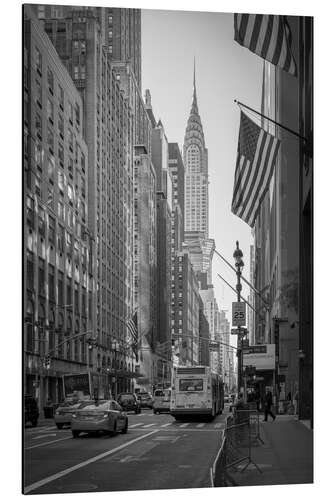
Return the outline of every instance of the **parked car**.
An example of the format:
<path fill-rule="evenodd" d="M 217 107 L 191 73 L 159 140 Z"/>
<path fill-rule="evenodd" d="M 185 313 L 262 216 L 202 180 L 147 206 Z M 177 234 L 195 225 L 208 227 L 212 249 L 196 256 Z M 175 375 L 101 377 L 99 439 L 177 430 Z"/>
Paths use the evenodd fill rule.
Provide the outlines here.
<path fill-rule="evenodd" d="M 154 393 L 153 408 L 153 410 L 154 414 L 159 413 L 169 413 L 170 411 L 171 389 L 156 389 Z"/>
<path fill-rule="evenodd" d="M 147 392 L 141 392 L 137 394 L 138 399 L 139 399 L 141 404 L 141 408 L 148 408 L 152 409 L 153 407 L 153 399 L 151 394 Z"/>
<path fill-rule="evenodd" d="M 116 401 L 112 400 L 95 400 L 97 401 L 85 402 L 83 403 L 72 413 L 71 426 L 73 438 L 78 438 L 81 432 L 88 432 L 86 433 L 101 431 L 113 437 L 118 432 L 127 433 L 128 427 L 128 418 L 126 413 Z"/>
<path fill-rule="evenodd" d="M 54 421 L 58 429 L 62 429 L 64 425 L 71 425 L 71 418 L 74 411 L 84 402 L 76 399 L 71 399 L 67 398 L 61 403 L 60 403 L 55 412 L 54 417 Z"/>
<path fill-rule="evenodd" d="M 39 413 L 38 406 L 37 402 L 35 398 L 29 395 L 25 395 L 24 400 L 24 413 L 25 423 L 30 422 L 33 427 L 36 427 L 38 423 Z"/>
<path fill-rule="evenodd" d="M 127 411 L 134 411 L 136 414 L 141 413 L 141 405 L 139 399 L 138 399 L 136 394 L 132 393 L 121 393 L 118 395 L 117 402 L 119 403 L 123 410 Z"/>

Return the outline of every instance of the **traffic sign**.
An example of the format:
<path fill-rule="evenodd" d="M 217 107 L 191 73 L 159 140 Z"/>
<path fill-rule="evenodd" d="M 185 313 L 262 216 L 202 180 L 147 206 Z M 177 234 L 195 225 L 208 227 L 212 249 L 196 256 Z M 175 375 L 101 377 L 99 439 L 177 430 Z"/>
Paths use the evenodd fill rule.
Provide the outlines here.
<path fill-rule="evenodd" d="M 232 325 L 235 326 L 245 326 L 246 324 L 246 306 L 245 302 L 233 302 L 232 305 Z"/>
<path fill-rule="evenodd" d="M 231 334 L 234 335 L 240 335 L 245 336 L 247 333 L 248 332 L 246 328 L 239 327 L 241 328 L 237 328 L 231 329 Z"/>

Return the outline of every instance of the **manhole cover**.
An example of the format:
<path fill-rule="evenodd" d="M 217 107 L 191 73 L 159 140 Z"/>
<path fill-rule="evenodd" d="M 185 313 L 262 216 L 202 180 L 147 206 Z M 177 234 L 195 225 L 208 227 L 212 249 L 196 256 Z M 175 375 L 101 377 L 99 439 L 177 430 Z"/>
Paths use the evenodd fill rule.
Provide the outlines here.
<path fill-rule="evenodd" d="M 58 491 L 64 490 L 72 492 L 85 492 L 92 491 L 98 489 L 98 487 L 96 484 L 88 483 L 79 483 L 75 484 L 58 486 L 57 489 Z"/>

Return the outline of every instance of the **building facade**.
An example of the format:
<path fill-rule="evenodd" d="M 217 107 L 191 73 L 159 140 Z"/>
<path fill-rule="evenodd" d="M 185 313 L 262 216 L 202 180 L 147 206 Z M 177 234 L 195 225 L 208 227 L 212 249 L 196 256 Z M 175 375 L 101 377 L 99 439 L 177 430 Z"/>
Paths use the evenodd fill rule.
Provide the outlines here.
<path fill-rule="evenodd" d="M 92 352 L 88 349 L 87 338 L 93 336 L 93 297 L 95 293 L 93 258 L 93 242 L 89 239 L 88 224 L 88 152 L 83 132 L 84 124 L 84 111 L 82 99 L 67 71 L 62 64 L 56 51 L 31 11 L 27 7 L 24 18 L 24 198 L 25 209 L 24 234 L 24 358 L 24 393 L 36 396 L 41 409 L 49 397 L 56 403 L 63 398 L 61 375 L 65 373 L 79 373 L 93 368 Z"/>
<path fill-rule="evenodd" d="M 139 372 L 143 376 L 137 379 L 137 387 L 142 387 L 150 390 L 157 375 L 153 352 L 156 344 L 157 328 L 157 247 L 156 192 L 156 179 L 155 170 L 144 146 L 135 146 L 135 155 L 134 176 L 135 180 L 134 189 L 135 216 L 134 223 L 134 306 L 137 311 L 138 319 L 138 334 L 139 344 L 138 348 L 139 358 Z"/>
<path fill-rule="evenodd" d="M 122 390 L 128 390 L 133 386 L 134 366 L 134 355 L 131 348 L 132 342 L 128 332 L 127 323 L 134 310 L 134 276 L 133 272 L 134 238 L 134 174 L 133 170 L 135 130 L 135 118 L 130 95 L 125 95 L 121 85 L 121 75 L 112 66 L 112 60 L 105 46 L 105 33 L 101 19 L 103 12 L 93 8 L 73 8 L 67 7 L 61 18 L 61 12 L 55 19 L 45 11 L 43 19 L 44 28 L 59 53 L 83 99 L 85 124 L 84 133 L 88 148 L 89 163 L 88 184 L 88 207 L 90 236 L 95 241 L 93 257 L 96 280 L 96 292 L 93 298 L 93 328 L 96 341 L 96 363 L 105 387 L 111 387 L 113 396 Z"/>

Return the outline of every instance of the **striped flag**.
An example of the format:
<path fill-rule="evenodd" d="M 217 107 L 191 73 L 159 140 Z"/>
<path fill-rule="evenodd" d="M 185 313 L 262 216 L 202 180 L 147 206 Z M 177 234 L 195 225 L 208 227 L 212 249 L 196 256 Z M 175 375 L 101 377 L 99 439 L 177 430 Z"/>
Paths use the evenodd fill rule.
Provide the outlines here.
<path fill-rule="evenodd" d="M 253 228 L 255 221 L 261 203 L 268 188 L 273 172 L 274 166 L 280 143 L 279 140 L 261 128 L 242 112 L 241 113 L 240 128 L 239 135 L 236 168 L 235 171 L 233 196 L 232 203 L 232 212 L 243 220 Z"/>
<path fill-rule="evenodd" d="M 292 75 L 297 76 L 297 71 L 296 64 L 291 49 L 291 32 L 287 20 L 285 16 L 271 15 L 239 14 L 234 14 L 234 39 L 241 45 L 247 48 L 261 57 L 286 71 Z"/>
<path fill-rule="evenodd" d="M 138 324 L 137 311 L 135 311 L 135 312 L 131 318 L 127 321 L 127 327 L 129 331 L 132 338 L 132 348 L 136 358 L 136 361 L 138 361 Z"/>

